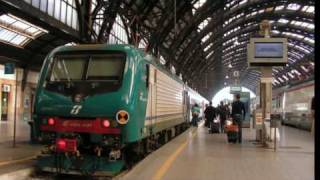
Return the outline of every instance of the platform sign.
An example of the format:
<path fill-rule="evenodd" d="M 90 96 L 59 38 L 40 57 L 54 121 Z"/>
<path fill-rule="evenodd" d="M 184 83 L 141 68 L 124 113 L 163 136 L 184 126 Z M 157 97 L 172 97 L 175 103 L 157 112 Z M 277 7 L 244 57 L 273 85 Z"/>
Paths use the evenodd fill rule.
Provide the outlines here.
<path fill-rule="evenodd" d="M 255 113 L 255 127 L 257 128 L 261 128 L 263 123 L 263 119 L 262 112 L 257 110 Z"/>
<path fill-rule="evenodd" d="M 233 85 L 231 86 L 230 87 L 230 94 L 237 94 L 241 93 L 241 89 L 242 90 L 241 86 L 237 85 Z"/>
<path fill-rule="evenodd" d="M 15 72 L 14 73 L 15 69 L 15 64 L 13 63 L 5 63 L 4 70 L 4 74 L 14 74 Z"/>

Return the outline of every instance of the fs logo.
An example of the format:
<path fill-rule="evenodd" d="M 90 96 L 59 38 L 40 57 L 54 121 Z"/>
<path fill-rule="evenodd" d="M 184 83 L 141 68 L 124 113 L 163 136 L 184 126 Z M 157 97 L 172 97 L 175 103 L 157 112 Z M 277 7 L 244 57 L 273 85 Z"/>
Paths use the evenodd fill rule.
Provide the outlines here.
<path fill-rule="evenodd" d="M 82 105 L 74 105 L 71 111 L 70 110 L 70 114 L 75 115 L 77 115 L 82 108 Z"/>

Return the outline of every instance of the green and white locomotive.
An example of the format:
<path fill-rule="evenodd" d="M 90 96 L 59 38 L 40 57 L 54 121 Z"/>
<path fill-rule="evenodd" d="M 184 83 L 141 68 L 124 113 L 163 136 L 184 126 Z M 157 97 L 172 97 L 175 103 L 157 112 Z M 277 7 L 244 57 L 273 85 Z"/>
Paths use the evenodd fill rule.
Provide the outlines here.
<path fill-rule="evenodd" d="M 176 76 L 164 69 L 157 59 L 130 45 L 118 45 L 97 44 L 93 45 L 64 46 L 56 48 L 47 56 L 41 71 L 35 98 L 33 117 L 34 121 L 32 128 L 35 139 L 47 144 L 47 148 L 39 158 L 37 164 L 42 170 L 63 173 L 78 173 L 98 175 L 113 175 L 119 172 L 129 163 L 137 158 L 146 154 L 185 130 L 188 126 L 189 104 L 188 87 Z M 204 98 L 202 102 L 207 102 Z"/>

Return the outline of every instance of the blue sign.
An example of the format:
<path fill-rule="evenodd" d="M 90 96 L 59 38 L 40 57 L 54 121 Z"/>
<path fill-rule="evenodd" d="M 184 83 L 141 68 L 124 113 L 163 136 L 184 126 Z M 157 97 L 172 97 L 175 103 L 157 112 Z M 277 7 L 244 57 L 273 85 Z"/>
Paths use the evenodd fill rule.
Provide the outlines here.
<path fill-rule="evenodd" d="M 5 63 L 4 70 L 4 74 L 14 74 L 15 72 L 15 64 L 13 63 Z"/>

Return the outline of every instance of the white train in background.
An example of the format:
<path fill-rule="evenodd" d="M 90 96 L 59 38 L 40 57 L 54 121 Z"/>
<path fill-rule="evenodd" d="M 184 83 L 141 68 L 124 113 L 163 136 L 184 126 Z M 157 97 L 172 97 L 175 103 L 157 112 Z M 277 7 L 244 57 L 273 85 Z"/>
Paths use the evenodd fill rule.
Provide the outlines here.
<path fill-rule="evenodd" d="M 192 89 L 188 87 L 187 86 L 188 95 L 190 102 L 187 104 L 190 104 L 189 111 L 189 116 L 188 118 L 190 122 L 192 118 L 191 110 L 192 106 L 196 103 L 199 105 L 200 109 L 200 111 L 199 118 L 202 119 L 204 118 L 204 115 L 205 105 L 210 103 L 209 102 L 209 101 L 198 93 Z"/>
<path fill-rule="evenodd" d="M 272 109 L 273 113 L 280 113 L 282 116 L 282 124 L 293 126 L 302 129 L 310 131 L 312 123 L 311 106 L 311 102 L 314 95 L 314 81 L 310 81 L 301 84 L 290 87 L 285 87 L 274 90 L 273 91 Z"/>

